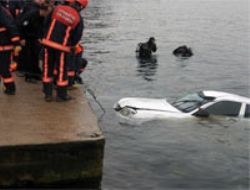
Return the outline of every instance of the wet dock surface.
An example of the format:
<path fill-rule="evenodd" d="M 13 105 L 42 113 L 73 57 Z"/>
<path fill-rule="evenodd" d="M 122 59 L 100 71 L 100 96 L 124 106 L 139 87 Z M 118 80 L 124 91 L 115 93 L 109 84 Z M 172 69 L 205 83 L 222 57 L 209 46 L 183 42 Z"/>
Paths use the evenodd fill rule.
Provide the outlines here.
<path fill-rule="evenodd" d="M 102 134 L 97 124 L 95 116 L 90 109 L 87 101 L 80 89 L 74 90 L 69 92 L 74 98 L 74 100 L 67 102 L 45 102 L 43 96 L 41 84 L 33 84 L 22 82 L 20 78 L 17 78 L 17 92 L 15 96 L 8 96 L 4 94 L 0 93 L 0 106 L 1 114 L 0 125 L 1 131 L 0 136 L 0 146 L 9 145 L 34 144 L 48 143 L 53 142 L 53 143 L 94 139 L 99 138 L 103 138 Z"/>
<path fill-rule="evenodd" d="M 75 98 L 71 101 L 67 102 L 45 102 L 42 91 L 42 85 L 23 82 L 23 78 L 16 77 L 17 91 L 15 96 L 8 96 L 1 92 L 0 97 L 0 131 L 0 187 L 39 187 L 49 187 L 53 186 L 58 187 L 58 184 L 80 184 L 79 187 L 89 187 L 88 182 L 95 179 L 91 187 L 99 187 L 102 173 L 102 164 L 104 145 L 104 137 L 99 127 L 98 127 L 96 118 L 88 104 L 82 88 L 68 92 Z"/>

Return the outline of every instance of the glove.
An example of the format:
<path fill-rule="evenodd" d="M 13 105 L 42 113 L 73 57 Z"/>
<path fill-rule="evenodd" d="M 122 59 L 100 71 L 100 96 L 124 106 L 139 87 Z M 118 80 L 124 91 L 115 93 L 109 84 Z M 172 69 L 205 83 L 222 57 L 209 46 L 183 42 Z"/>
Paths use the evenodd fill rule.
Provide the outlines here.
<path fill-rule="evenodd" d="M 14 49 L 14 56 L 19 56 L 19 54 L 22 49 L 22 47 L 20 46 L 15 46 Z"/>
<path fill-rule="evenodd" d="M 17 64 L 14 60 L 10 65 L 10 71 L 13 72 L 17 69 Z"/>
<path fill-rule="evenodd" d="M 83 52 L 84 51 L 84 47 L 82 45 L 78 44 L 75 46 L 75 54 L 79 54 Z"/>

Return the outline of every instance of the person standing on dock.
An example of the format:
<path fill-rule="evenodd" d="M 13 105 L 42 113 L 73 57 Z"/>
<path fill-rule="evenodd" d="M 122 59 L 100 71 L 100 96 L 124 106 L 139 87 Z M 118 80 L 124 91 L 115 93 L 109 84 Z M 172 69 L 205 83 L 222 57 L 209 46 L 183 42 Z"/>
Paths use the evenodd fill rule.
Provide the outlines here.
<path fill-rule="evenodd" d="M 67 57 L 70 52 L 75 51 L 75 47 L 79 42 L 81 38 L 84 26 L 82 17 L 81 17 L 79 12 L 87 6 L 89 0 L 75 0 L 70 6 L 66 5 L 58 5 L 53 11 L 48 20 L 46 31 L 44 37 L 41 42 L 44 47 L 44 53 L 43 76 L 43 91 L 45 94 L 45 101 L 53 101 L 52 94 L 53 90 L 54 72 L 57 71 L 56 78 L 56 86 L 57 94 L 56 101 L 61 102 L 67 101 L 73 99 L 67 94 L 68 80 L 68 62 Z"/>
<path fill-rule="evenodd" d="M 52 3 L 48 0 L 32 0 L 31 2 L 27 2 L 24 8 L 22 13 L 17 17 L 16 22 L 22 37 L 26 40 L 26 44 L 20 53 L 18 63 L 18 72 L 24 73 L 26 82 L 36 83 L 39 80 L 41 80 L 41 71 L 39 67 L 39 53 L 41 49 L 41 45 L 39 41 L 43 36 L 43 29 L 44 17 L 46 16 L 41 13 L 48 11 L 47 9 L 50 9 Z"/>
<path fill-rule="evenodd" d="M 0 75 L 3 80 L 3 81 L 5 88 L 5 93 L 8 95 L 14 95 L 16 90 L 14 79 L 10 70 L 10 65 L 12 61 L 12 56 L 15 46 L 20 44 L 20 36 L 13 17 L 9 11 L 1 5 L 0 6 L 0 63 Z"/>
<path fill-rule="evenodd" d="M 26 4 L 25 0 L 15 0 L 17 1 L 11 0 L 1 0 L 1 2 L 2 6 L 3 6 L 10 11 L 10 12 L 15 19 L 23 10 L 25 4 Z"/>

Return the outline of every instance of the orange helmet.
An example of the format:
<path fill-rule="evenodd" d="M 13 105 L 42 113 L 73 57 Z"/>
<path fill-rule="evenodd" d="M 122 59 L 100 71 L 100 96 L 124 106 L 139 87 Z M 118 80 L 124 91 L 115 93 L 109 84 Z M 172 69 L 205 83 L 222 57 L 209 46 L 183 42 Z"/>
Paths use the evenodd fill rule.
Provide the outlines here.
<path fill-rule="evenodd" d="M 88 4 L 88 0 L 74 0 L 77 2 L 81 5 L 82 8 L 86 8 Z"/>

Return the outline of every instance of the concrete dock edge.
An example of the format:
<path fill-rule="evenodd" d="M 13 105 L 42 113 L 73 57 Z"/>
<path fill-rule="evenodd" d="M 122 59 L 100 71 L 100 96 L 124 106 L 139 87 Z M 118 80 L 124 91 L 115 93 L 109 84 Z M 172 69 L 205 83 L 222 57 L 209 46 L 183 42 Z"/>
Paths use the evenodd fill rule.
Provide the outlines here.
<path fill-rule="evenodd" d="M 14 96 L 8 96 L 0 92 L 0 188 L 63 188 L 100 189 L 101 185 L 105 139 L 95 117 L 82 88 L 75 90 L 69 93 L 75 98 L 72 101 L 63 103 L 53 102 L 49 103 L 44 101 L 41 89 L 41 84 L 29 84 L 22 81 L 22 78 L 16 78 L 17 88 L 17 94 Z"/>

